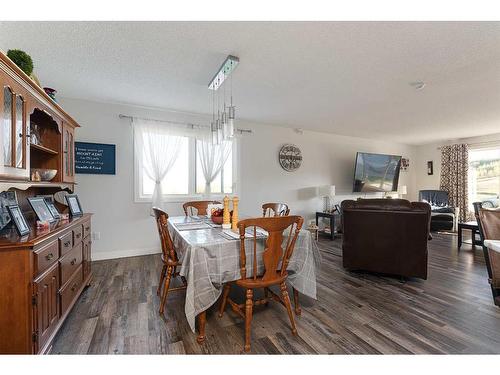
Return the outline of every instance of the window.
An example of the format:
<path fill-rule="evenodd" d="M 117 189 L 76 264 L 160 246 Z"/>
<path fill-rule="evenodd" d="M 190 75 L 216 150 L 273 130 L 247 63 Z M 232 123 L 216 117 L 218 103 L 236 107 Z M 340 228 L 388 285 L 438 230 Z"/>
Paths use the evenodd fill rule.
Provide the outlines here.
<path fill-rule="evenodd" d="M 156 166 L 160 169 L 168 170 L 161 181 L 162 199 L 166 200 L 189 199 L 187 198 L 199 199 L 202 195 L 206 195 L 206 183 L 199 154 L 202 150 L 202 141 L 195 139 L 201 134 L 199 129 L 194 130 L 177 127 L 172 127 L 168 124 L 160 123 L 134 122 L 135 172 L 135 201 L 152 201 L 155 184 Z M 225 161 L 221 169 L 216 175 L 210 184 L 210 195 L 234 194 L 235 158 L 236 142 L 230 142 Z"/>
<path fill-rule="evenodd" d="M 469 204 L 472 211 L 472 203 L 481 201 L 485 207 L 499 207 L 500 181 L 500 147 L 495 149 L 481 149 L 469 151 Z"/>

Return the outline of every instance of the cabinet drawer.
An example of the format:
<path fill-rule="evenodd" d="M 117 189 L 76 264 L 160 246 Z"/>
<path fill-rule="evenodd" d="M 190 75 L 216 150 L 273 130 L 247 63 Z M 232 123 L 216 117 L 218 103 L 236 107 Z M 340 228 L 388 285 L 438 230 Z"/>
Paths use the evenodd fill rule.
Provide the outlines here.
<path fill-rule="evenodd" d="M 90 236 L 91 230 L 91 224 L 90 220 L 83 224 L 83 238 L 86 238 L 89 234 Z"/>
<path fill-rule="evenodd" d="M 80 289 L 82 285 L 83 280 L 82 271 L 82 266 L 80 265 L 75 273 L 71 277 L 68 282 L 60 292 L 61 298 L 61 317 L 65 314 L 70 307 L 77 296 Z"/>
<path fill-rule="evenodd" d="M 61 237 L 59 237 L 60 250 L 60 254 L 61 258 L 63 256 L 69 251 L 73 248 L 73 240 L 72 236 L 73 236 L 72 230 Z"/>
<path fill-rule="evenodd" d="M 75 271 L 82 263 L 82 243 L 80 243 L 76 246 L 62 258 L 60 259 L 61 281 L 61 285 L 64 285 L 68 281 Z"/>
<path fill-rule="evenodd" d="M 82 239 L 83 227 L 82 225 L 77 225 L 79 226 L 74 227 L 73 232 L 73 246 L 75 246 L 79 243 L 80 243 Z"/>
<path fill-rule="evenodd" d="M 59 259 L 59 252 L 57 240 L 35 251 L 34 253 L 35 275 L 40 274 L 46 270 Z"/>

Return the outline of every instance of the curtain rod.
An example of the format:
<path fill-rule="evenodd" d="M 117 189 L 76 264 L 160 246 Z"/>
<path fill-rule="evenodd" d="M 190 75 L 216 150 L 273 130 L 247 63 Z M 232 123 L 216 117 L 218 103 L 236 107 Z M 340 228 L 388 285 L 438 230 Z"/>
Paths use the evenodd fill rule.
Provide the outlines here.
<path fill-rule="evenodd" d="M 133 120 L 132 119 L 136 118 L 144 120 L 162 122 L 189 127 L 193 129 L 197 128 L 200 129 L 206 128 L 210 128 L 209 126 L 205 125 L 196 124 L 185 122 L 179 122 L 167 120 L 162 120 L 147 118 L 131 116 L 129 115 L 120 114 L 117 116 L 121 119 L 125 118 L 129 119 Z M 244 133 L 248 133 L 250 134 L 254 132 L 250 129 L 240 129 L 238 128 L 234 130 L 240 133 L 240 134 Z"/>
<path fill-rule="evenodd" d="M 473 143 L 463 142 L 470 146 L 474 146 L 489 145 L 500 145 L 500 139 L 498 140 L 486 141 Z M 441 150 L 445 145 L 437 147 L 438 150 Z"/>

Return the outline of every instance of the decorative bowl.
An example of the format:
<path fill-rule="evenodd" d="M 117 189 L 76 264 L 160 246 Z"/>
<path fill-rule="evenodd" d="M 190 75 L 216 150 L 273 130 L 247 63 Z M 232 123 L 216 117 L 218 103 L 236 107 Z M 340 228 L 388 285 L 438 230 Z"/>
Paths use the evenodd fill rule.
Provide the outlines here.
<path fill-rule="evenodd" d="M 56 175 L 58 171 L 57 169 L 42 169 L 34 168 L 31 170 L 33 174 L 33 172 L 38 171 L 39 174 L 41 178 L 41 181 L 51 181 Z"/>
<path fill-rule="evenodd" d="M 214 224 L 222 225 L 221 224 L 223 223 L 223 216 L 213 216 L 212 214 L 211 219 Z"/>

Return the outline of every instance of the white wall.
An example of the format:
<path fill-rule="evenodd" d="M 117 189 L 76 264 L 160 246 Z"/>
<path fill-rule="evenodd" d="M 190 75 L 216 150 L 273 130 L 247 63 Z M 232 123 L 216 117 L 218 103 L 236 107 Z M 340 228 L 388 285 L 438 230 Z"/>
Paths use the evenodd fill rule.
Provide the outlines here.
<path fill-rule="evenodd" d="M 312 196 L 312 188 L 321 185 L 334 184 L 337 192 L 336 202 L 351 196 L 354 160 L 357 151 L 399 154 L 410 159 L 410 169 L 401 172 L 400 184 L 408 187 L 407 199 L 416 199 L 416 177 L 414 161 L 416 157 L 416 147 L 406 145 L 314 132 L 297 133 L 292 129 L 274 126 L 239 122 L 237 126 L 253 130 L 253 134 L 243 136 L 240 140 L 239 189 L 241 213 L 245 215 L 261 215 L 261 203 L 269 201 L 281 201 L 289 204 L 293 213 L 302 215 L 307 219 L 313 219 L 315 211 L 322 209 L 322 199 Z M 130 121 L 118 117 L 119 113 L 135 116 L 177 121 L 207 122 L 202 116 L 130 106 L 61 98 L 61 104 L 82 126 L 76 133 L 76 141 L 83 141 L 116 144 L 116 175 L 77 175 L 77 192 L 86 211 L 94 213 L 93 232 L 100 232 L 100 240 L 93 241 L 93 259 L 103 259 L 159 252 L 159 243 L 154 221 L 149 215 L 149 203 L 134 203 L 133 158 L 133 136 Z M 304 162 L 298 171 L 289 173 L 280 168 L 277 158 L 278 151 L 283 143 L 293 143 L 301 148 Z M 169 203 L 166 207 L 170 215 L 179 215 L 183 212 L 180 203 Z"/>

